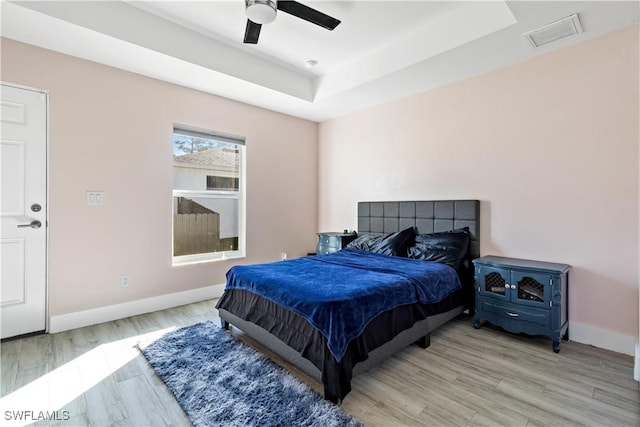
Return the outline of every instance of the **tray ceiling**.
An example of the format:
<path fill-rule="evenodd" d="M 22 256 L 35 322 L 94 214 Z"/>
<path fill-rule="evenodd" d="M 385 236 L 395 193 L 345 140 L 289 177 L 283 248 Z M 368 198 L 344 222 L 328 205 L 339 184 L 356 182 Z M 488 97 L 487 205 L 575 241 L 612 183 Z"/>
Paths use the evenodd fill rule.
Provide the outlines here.
<path fill-rule="evenodd" d="M 308 1 L 303 3 L 343 21 L 335 30 L 329 31 L 280 11 L 274 22 L 263 25 L 258 45 L 242 44 L 246 20 L 243 0 L 228 1 L 2 1 L 2 36 L 248 103 L 310 120 L 321 121 L 390 100 L 420 92 L 511 64 L 639 22 L 638 2 L 578 1 L 557 2 L 451 1 Z M 579 14 L 584 33 L 534 49 L 523 34 L 575 13 Z M 307 68 L 306 61 L 317 61 L 316 67 Z"/>

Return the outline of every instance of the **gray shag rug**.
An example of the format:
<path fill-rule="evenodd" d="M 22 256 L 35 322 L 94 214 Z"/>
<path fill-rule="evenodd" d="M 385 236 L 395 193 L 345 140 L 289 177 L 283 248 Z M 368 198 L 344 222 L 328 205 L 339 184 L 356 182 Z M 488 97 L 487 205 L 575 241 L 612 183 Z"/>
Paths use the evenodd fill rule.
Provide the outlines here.
<path fill-rule="evenodd" d="M 172 392 L 194 426 L 364 426 L 358 419 L 346 413 L 338 406 L 322 398 L 318 393 L 268 358 L 235 338 L 210 321 L 186 327 L 166 334 L 150 344 L 139 346 L 143 354 L 158 375 Z"/>

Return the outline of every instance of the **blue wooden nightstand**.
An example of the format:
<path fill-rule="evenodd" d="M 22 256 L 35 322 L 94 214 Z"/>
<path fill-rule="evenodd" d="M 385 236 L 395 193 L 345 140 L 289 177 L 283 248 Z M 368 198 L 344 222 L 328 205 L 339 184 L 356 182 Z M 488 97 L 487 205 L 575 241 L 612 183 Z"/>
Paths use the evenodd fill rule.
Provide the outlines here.
<path fill-rule="evenodd" d="M 552 340 L 552 347 L 555 353 L 560 352 L 560 341 L 562 337 L 568 337 L 568 273 L 571 268 L 570 265 L 493 256 L 485 256 L 474 260 L 476 294 L 474 320 L 473 324 L 476 329 L 480 327 L 481 320 L 485 320 L 510 332 L 549 336 Z"/>
<path fill-rule="evenodd" d="M 342 232 L 344 233 L 336 232 L 323 232 L 317 233 L 318 241 L 316 251 L 318 255 L 323 255 L 339 251 L 347 246 L 347 244 L 354 240 L 358 235 L 354 232 Z"/>

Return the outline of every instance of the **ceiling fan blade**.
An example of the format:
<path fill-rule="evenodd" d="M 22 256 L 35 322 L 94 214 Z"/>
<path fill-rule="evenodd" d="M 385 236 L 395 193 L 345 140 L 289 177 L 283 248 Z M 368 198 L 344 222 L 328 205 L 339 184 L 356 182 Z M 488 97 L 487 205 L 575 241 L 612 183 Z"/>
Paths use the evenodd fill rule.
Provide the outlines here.
<path fill-rule="evenodd" d="M 261 24 L 254 23 L 254 22 L 248 19 L 247 22 L 244 39 L 244 43 L 257 44 L 261 29 Z"/>
<path fill-rule="evenodd" d="M 332 17 L 300 3 L 296 1 L 277 1 L 277 8 L 282 11 L 330 30 L 333 30 L 341 21 Z"/>

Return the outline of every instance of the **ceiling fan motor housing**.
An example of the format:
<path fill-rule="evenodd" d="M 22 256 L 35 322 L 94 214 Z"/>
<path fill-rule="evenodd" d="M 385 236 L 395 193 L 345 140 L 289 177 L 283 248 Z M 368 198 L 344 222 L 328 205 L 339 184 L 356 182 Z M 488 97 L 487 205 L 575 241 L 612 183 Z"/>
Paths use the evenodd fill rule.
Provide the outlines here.
<path fill-rule="evenodd" d="M 264 24 L 269 23 L 275 20 L 277 12 L 277 6 L 276 1 L 270 0 L 245 0 L 247 17 L 253 22 L 259 24 Z"/>

